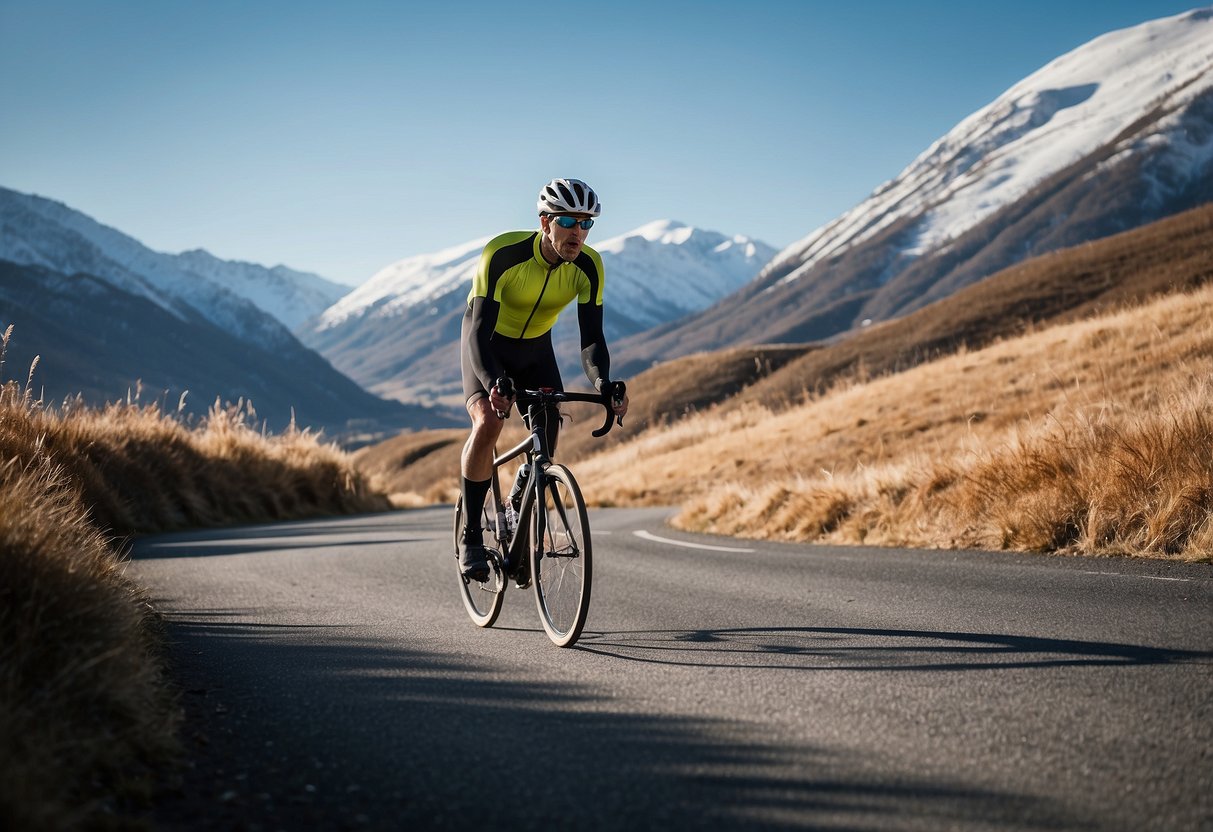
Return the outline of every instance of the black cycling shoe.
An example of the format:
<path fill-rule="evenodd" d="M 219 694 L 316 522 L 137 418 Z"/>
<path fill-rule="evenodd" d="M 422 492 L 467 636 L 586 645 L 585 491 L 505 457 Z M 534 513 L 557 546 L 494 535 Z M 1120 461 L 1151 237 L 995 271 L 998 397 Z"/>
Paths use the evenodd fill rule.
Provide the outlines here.
<path fill-rule="evenodd" d="M 483 544 L 482 530 L 471 532 L 465 528 L 461 537 L 459 558 L 461 573 L 465 578 L 479 582 L 484 582 L 488 580 L 490 572 L 487 550 Z"/>

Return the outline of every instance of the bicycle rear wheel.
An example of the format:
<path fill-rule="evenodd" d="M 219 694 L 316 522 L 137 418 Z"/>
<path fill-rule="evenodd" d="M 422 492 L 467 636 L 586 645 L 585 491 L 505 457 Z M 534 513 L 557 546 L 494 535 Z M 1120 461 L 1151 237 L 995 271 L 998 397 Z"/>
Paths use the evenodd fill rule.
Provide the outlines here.
<path fill-rule="evenodd" d="M 503 605 L 506 586 L 506 576 L 502 567 L 502 560 L 499 552 L 490 547 L 489 552 L 490 575 L 486 581 L 480 582 L 464 577 L 459 565 L 459 546 L 463 523 L 463 503 L 461 495 L 456 505 L 454 521 L 454 551 L 455 565 L 461 596 L 466 610 L 473 622 L 481 628 L 491 627 L 499 615 Z M 492 535 L 497 526 L 495 513 L 485 507 L 483 523 L 486 537 Z"/>
<path fill-rule="evenodd" d="M 588 518 L 581 492 L 570 471 L 562 465 L 552 464 L 544 472 L 544 492 L 541 496 L 542 511 L 538 511 L 530 548 L 531 572 L 541 622 L 551 641 L 559 647 L 568 647 L 575 643 L 585 624 L 589 606 L 592 574 L 591 545 Z"/>

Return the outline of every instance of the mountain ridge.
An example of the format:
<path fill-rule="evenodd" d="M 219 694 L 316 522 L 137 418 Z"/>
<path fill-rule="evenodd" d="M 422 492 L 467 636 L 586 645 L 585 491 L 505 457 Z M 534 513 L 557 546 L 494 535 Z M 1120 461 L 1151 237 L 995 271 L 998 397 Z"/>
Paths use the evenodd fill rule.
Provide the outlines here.
<path fill-rule="evenodd" d="M 271 428 L 284 428 L 294 420 L 335 436 L 454 424 L 449 415 L 378 398 L 335 370 L 325 359 L 299 342 L 284 323 L 244 295 L 253 295 L 283 311 L 299 304 L 329 302 L 323 278 L 296 283 L 307 276 L 281 266 L 270 270 L 252 263 L 229 263 L 197 250 L 178 256 L 153 251 L 132 237 L 59 202 L 0 188 L 0 329 L 15 325 L 8 362 L 31 362 L 34 355 L 42 355 L 38 383 L 53 399 L 82 395 L 89 405 L 117 400 L 139 384 L 175 398 L 188 389 L 187 413 L 204 413 L 214 401 L 251 400 Z"/>
<path fill-rule="evenodd" d="M 278 266 L 270 268 L 247 262 L 222 260 L 199 248 L 176 255 L 155 251 L 133 237 L 59 201 L 0 187 L 0 258 L 19 263 L 42 266 L 67 274 L 82 272 L 104 278 L 125 290 L 141 294 L 177 315 L 185 314 L 183 304 L 217 324 L 235 329 L 242 337 L 267 345 L 283 342 L 283 334 L 346 294 L 350 289 L 316 275 Z M 275 319 L 273 324 L 258 320 L 258 315 L 243 307 L 247 304 Z"/>
<path fill-rule="evenodd" d="M 829 339 L 860 327 L 865 320 L 884 320 L 910 311 L 1028 257 L 1111 234 L 1179 212 L 1213 198 L 1213 45 L 1213 9 L 1166 18 L 1104 35 L 1055 59 L 961 122 L 863 202 L 781 251 L 750 284 L 704 311 L 620 344 L 620 364 L 633 373 L 662 358 L 733 345 Z M 1135 95 L 1116 98 L 1117 90 L 1128 83 Z"/>

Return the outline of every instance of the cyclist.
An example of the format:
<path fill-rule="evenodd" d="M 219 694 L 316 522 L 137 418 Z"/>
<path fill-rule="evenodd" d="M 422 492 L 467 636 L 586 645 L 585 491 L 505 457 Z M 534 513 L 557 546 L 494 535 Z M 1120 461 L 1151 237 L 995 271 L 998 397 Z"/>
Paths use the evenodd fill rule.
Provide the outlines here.
<path fill-rule="evenodd" d="M 544 186 L 538 196 L 539 231 L 506 232 L 492 239 L 483 251 L 471 289 L 461 331 L 461 365 L 465 402 L 473 425 L 461 458 L 464 527 L 460 545 L 460 568 L 467 579 L 486 581 L 489 571 L 481 524 L 483 503 L 490 489 L 494 448 L 514 400 L 496 387 L 496 380 L 506 378 L 519 388 L 563 387 L 552 344 L 551 330 L 560 312 L 576 298 L 581 339 L 582 368 L 597 391 L 611 395 L 617 387 L 609 378 L 610 360 L 603 332 L 603 269 L 600 254 L 585 245 L 587 233 L 602 210 L 598 196 L 583 180 L 557 177 Z M 560 418 L 554 409 L 543 416 L 549 454 L 554 453 Z M 613 409 L 621 419 L 629 409 L 626 393 Z"/>

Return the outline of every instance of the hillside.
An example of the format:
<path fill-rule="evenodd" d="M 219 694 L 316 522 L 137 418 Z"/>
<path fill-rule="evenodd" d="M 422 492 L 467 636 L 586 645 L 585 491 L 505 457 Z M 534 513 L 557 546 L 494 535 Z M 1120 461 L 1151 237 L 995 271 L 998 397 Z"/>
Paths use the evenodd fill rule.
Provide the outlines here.
<path fill-rule="evenodd" d="M 1134 305 L 1161 293 L 1189 289 L 1213 281 L 1213 207 L 1212 203 L 1179 215 L 1093 243 L 1085 244 L 1030 260 L 906 316 L 867 327 L 823 349 L 802 356 L 756 382 L 730 404 L 756 401 L 770 406 L 801 399 L 806 391 L 822 391 L 846 377 L 870 377 L 903 370 L 962 348 L 973 349 L 1036 329 L 1042 324 L 1072 321 L 1118 307 Z"/>
<path fill-rule="evenodd" d="M 324 430 L 332 437 L 387 427 L 397 430 L 410 424 L 433 424 L 433 415 L 418 408 L 377 398 L 338 373 L 317 354 L 303 348 L 271 350 L 238 339 L 196 313 L 174 314 L 145 296 L 128 293 L 99 278 L 85 274 L 65 275 L 37 266 L 24 266 L 0 260 L 0 333 L 12 323 L 14 330 L 0 378 L 25 381 L 35 356 L 40 356 L 32 388 L 50 403 L 81 395 L 84 401 L 96 405 L 124 398 L 142 385 L 144 401 L 161 401 L 166 409 L 176 411 L 185 391 L 184 412 L 204 416 L 215 400 L 250 402 L 274 431 L 284 429 L 294 417 L 298 424 Z"/>
<path fill-rule="evenodd" d="M 85 273 L 99 277 L 125 291 L 143 296 L 175 314 L 189 309 L 244 340 L 267 345 L 289 341 L 288 330 L 337 301 L 350 289 L 316 275 L 279 266 L 268 268 L 252 263 L 222 260 L 201 249 L 174 255 L 152 250 L 134 238 L 58 201 L 0 187 L 0 259 L 43 267 L 66 274 Z"/>
<path fill-rule="evenodd" d="M 577 414 L 575 423 L 562 434 L 560 457 L 565 460 L 583 460 L 598 451 L 645 437 L 647 427 L 676 422 L 686 414 L 711 407 L 723 414 L 758 405 L 768 408 L 788 407 L 851 379 L 862 379 L 902 370 L 960 351 L 978 349 L 998 339 L 1020 335 L 1124 304 L 1134 304 L 1158 294 L 1206 284 L 1213 279 L 1213 204 L 1137 230 L 1015 266 L 958 295 L 896 321 L 873 326 L 852 337 L 832 344 L 753 347 L 691 356 L 664 362 L 629 380 L 634 408 L 622 429 L 616 428 L 604 443 L 588 435 L 594 416 Z M 424 494 L 426 499 L 445 499 L 455 487 L 461 441 L 430 447 L 427 453 L 415 454 L 426 443 L 420 434 L 409 439 L 409 462 L 401 463 L 400 449 L 386 443 L 363 450 L 359 465 L 372 465 L 393 492 Z M 512 421 L 507 436 L 516 436 L 519 429 Z M 436 482 L 431 478 L 445 470 L 447 479 Z"/>
<path fill-rule="evenodd" d="M 927 305 L 1020 261 L 1134 228 L 1213 200 L 1213 49 L 1213 9 L 1203 9 L 1104 35 L 1049 63 L 955 127 L 859 205 L 780 252 L 752 283 L 701 313 L 622 343 L 619 350 L 620 365 L 635 373 L 653 353 L 672 356 L 745 344 L 823 340 L 861 326 L 865 320 L 886 321 Z"/>
<path fill-rule="evenodd" d="M 452 418 L 418 406 L 380 399 L 362 389 L 293 337 L 288 327 L 327 307 L 349 290 L 318 277 L 279 266 L 269 269 L 255 264 L 220 260 L 201 250 L 172 255 L 152 250 L 135 239 L 61 203 L 0 187 L 0 327 L 16 326 L 9 357 L 8 376 L 24 379 L 35 354 L 44 358 L 36 381 L 52 401 L 80 394 L 87 404 L 98 405 L 126 397 L 141 381 L 149 396 L 175 407 L 186 389 L 185 410 L 201 417 L 214 401 L 251 401 L 272 429 L 282 429 L 293 420 L 340 438 L 375 436 L 407 428 L 454 425 Z"/>
<path fill-rule="evenodd" d="M 776 411 L 754 404 L 726 414 L 706 413 L 648 433 L 578 465 L 578 475 L 596 498 L 612 504 L 681 504 L 677 526 L 734 535 L 855 544 L 1116 553 L 1213 561 L 1213 290 L 1208 285 L 1086 320 L 1054 326 L 866 382 L 841 386 L 805 403 Z"/>

